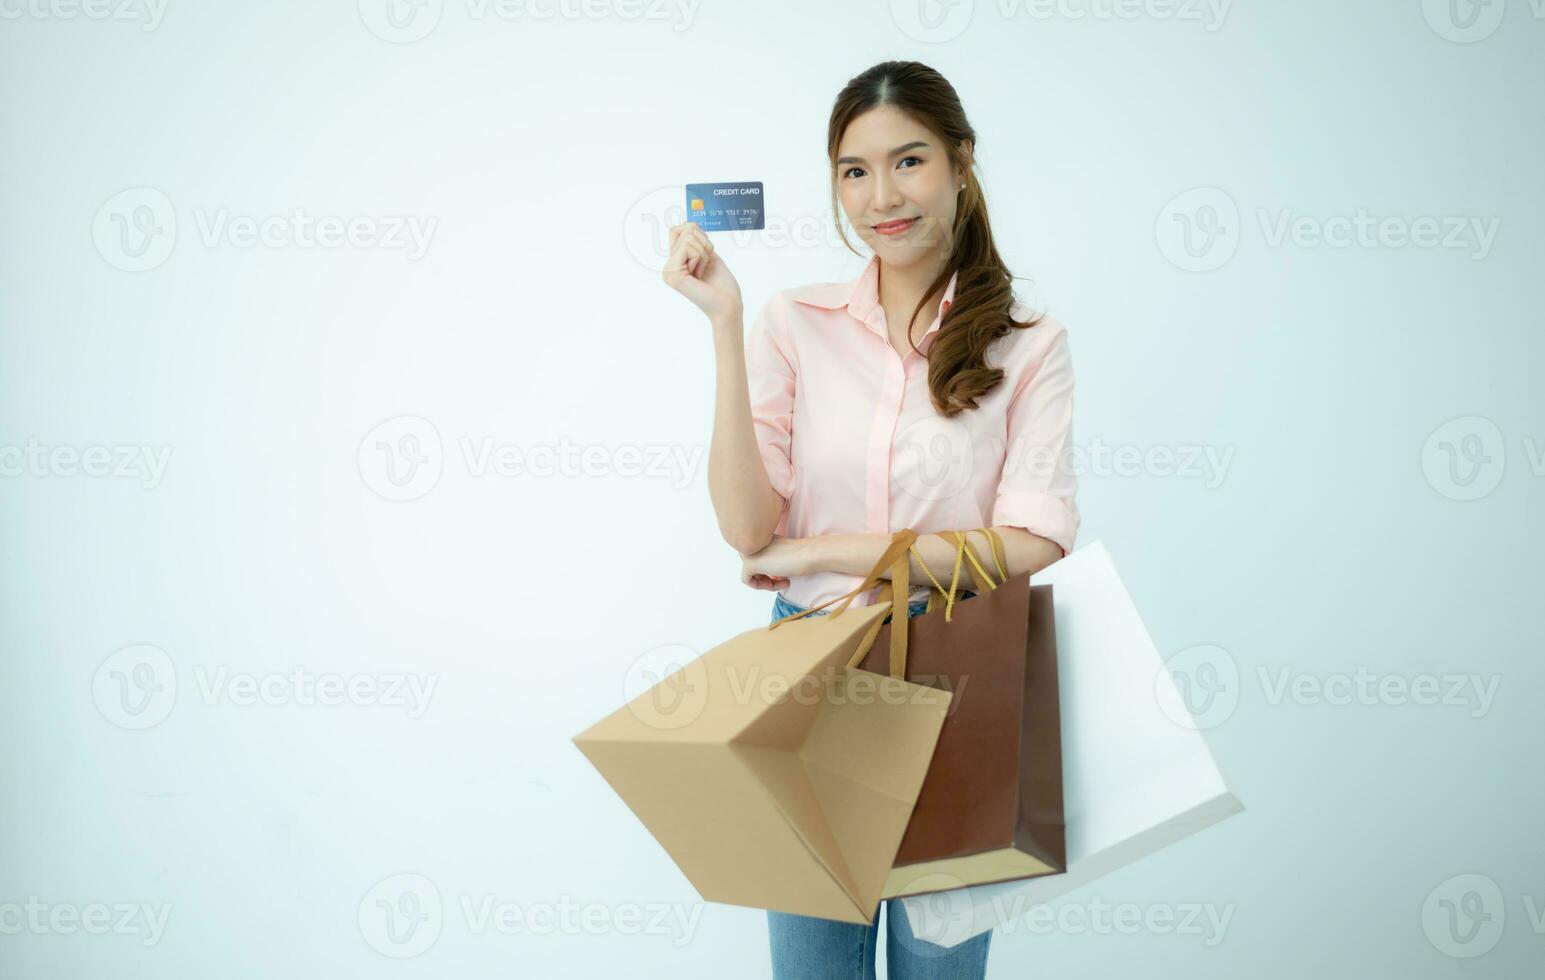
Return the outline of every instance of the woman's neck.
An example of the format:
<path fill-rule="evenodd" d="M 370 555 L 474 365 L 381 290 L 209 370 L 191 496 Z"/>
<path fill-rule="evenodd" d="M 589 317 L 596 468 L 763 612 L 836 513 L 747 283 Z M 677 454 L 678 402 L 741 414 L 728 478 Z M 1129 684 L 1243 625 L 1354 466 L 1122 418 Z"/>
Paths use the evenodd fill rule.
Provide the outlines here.
<path fill-rule="evenodd" d="M 890 320 L 893 311 L 905 311 L 902 320 L 889 324 L 898 331 L 904 328 L 906 318 L 917 305 L 930 285 L 946 267 L 943 256 L 934 256 L 903 267 L 892 266 L 881 260 L 878 279 L 878 300 Z M 937 314 L 944 290 L 942 286 L 937 289 L 919 318 L 925 329 Z"/>

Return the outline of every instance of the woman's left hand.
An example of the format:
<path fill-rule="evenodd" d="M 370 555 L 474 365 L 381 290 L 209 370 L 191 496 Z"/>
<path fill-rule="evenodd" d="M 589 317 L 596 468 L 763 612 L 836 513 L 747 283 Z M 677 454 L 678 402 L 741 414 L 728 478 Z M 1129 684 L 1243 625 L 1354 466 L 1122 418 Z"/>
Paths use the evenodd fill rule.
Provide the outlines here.
<path fill-rule="evenodd" d="M 743 583 L 755 589 L 768 590 L 779 590 L 789 586 L 789 576 L 807 573 L 802 539 L 775 535 L 769 544 L 755 554 L 743 557 L 741 577 Z"/>

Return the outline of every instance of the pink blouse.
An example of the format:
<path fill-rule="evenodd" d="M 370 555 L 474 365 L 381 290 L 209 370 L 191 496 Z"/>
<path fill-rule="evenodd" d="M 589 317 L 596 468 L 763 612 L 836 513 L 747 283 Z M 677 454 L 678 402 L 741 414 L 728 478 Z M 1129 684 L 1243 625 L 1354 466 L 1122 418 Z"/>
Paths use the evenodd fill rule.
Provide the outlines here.
<path fill-rule="evenodd" d="M 879 259 L 875 256 L 853 282 L 812 284 L 775 293 L 754 319 L 745 348 L 753 426 L 769 480 L 786 504 L 775 533 L 795 537 L 862 533 L 887 534 L 905 527 L 920 533 L 991 526 L 1020 526 L 1071 551 L 1080 518 L 1075 504 L 1076 476 L 1060 460 L 1071 439 L 1073 377 L 1066 328 L 1049 315 L 1033 328 L 1012 330 L 988 347 L 987 364 L 1003 368 L 1006 377 L 973 408 L 948 419 L 937 414 L 929 397 L 926 360 L 909 349 L 903 358 L 889 343 L 885 313 L 878 300 Z M 863 577 L 832 572 L 791 577 L 784 596 L 802 606 L 812 606 L 856 588 Z M 950 279 L 940 312 L 916 346 L 926 354 L 954 297 L 956 282 Z M 1016 299 L 1010 313 L 1022 322 L 1034 312 Z M 854 605 L 869 605 L 875 597 L 873 589 L 855 598 Z M 987 555 L 981 535 L 971 536 L 979 555 Z M 926 579 L 912 591 L 914 599 L 926 594 Z M 950 568 L 932 568 L 946 585 Z"/>

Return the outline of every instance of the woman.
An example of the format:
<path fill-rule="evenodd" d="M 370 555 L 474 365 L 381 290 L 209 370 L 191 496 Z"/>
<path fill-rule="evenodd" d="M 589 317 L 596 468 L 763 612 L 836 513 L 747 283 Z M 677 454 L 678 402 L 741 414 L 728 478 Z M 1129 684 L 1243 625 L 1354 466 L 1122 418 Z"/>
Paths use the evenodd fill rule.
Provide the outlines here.
<path fill-rule="evenodd" d="M 743 556 L 742 579 L 753 588 L 775 590 L 774 621 L 855 589 L 901 527 L 918 531 L 917 549 L 929 570 L 951 572 L 956 549 L 932 531 L 993 527 L 1003 540 L 1008 576 L 1041 569 L 1071 550 L 1079 522 L 1074 475 L 1059 463 L 1070 440 L 1073 378 L 1066 331 L 1053 317 L 1034 315 L 1012 295 L 1012 277 L 995 248 L 982 191 L 971 168 L 977 139 L 952 86 L 933 69 L 915 62 L 883 62 L 852 79 L 838 96 L 827 128 L 834 201 L 874 255 L 852 282 L 813 284 L 776 293 L 761 310 L 744 341 L 742 297 L 736 280 L 701 229 L 689 222 L 673 227 L 664 279 L 708 316 L 716 347 L 717 389 L 709 475 L 710 492 L 722 534 Z M 774 977 L 873 977 L 878 924 L 867 926 L 769 911 Z M 990 931 L 949 949 L 914 935 L 899 900 L 889 900 L 887 954 L 892 978 L 966 978 L 984 975 Z M 929 577 L 913 556 L 909 615 L 924 611 Z M 855 607 L 875 600 L 872 591 L 854 598 Z"/>

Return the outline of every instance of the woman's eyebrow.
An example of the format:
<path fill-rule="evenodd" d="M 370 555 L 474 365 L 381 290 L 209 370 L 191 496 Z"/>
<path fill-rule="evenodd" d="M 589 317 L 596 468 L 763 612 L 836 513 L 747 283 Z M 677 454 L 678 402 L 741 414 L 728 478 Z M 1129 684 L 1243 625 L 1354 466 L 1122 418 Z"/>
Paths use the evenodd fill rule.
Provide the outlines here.
<path fill-rule="evenodd" d="M 924 141 L 915 141 L 896 148 L 889 152 L 888 157 L 893 158 L 909 150 L 926 147 L 929 145 Z M 866 161 L 860 157 L 846 156 L 838 159 L 837 163 L 840 165 L 850 163 L 865 163 Z"/>

